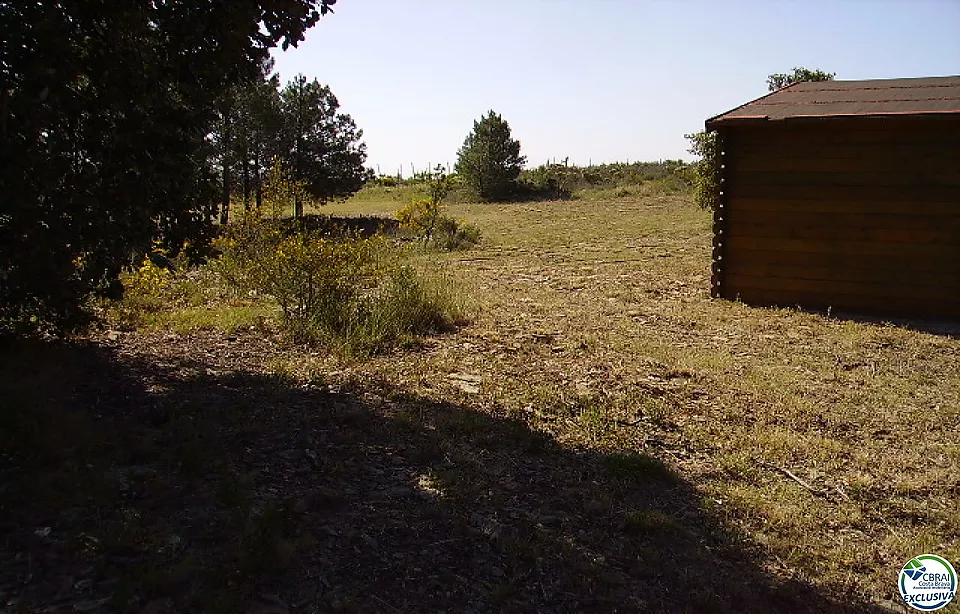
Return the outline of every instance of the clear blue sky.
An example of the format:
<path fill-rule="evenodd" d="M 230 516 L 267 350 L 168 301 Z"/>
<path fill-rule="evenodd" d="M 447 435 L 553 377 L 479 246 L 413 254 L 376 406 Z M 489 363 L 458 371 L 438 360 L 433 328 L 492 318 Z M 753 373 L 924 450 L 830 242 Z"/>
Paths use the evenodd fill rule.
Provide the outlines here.
<path fill-rule="evenodd" d="M 276 54 L 277 68 L 285 82 L 299 72 L 328 84 L 365 134 L 369 165 L 394 174 L 402 163 L 406 175 L 412 162 L 420 170 L 430 163 L 452 163 L 474 120 L 491 108 L 505 116 L 531 166 L 566 157 L 577 163 L 690 157 L 682 134 L 701 130 L 705 119 L 766 93 L 766 75 L 802 66 L 836 72 L 838 80 L 960 75 L 960 0 L 702 1 L 574 0 L 338 0 L 335 14 L 323 18 L 298 48 Z"/>

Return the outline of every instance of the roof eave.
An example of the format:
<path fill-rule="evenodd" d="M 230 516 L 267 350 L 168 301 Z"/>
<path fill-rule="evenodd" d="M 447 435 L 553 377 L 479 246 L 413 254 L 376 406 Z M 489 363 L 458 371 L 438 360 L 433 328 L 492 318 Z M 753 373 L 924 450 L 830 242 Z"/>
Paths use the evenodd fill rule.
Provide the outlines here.
<path fill-rule="evenodd" d="M 900 118 L 926 118 L 954 116 L 960 117 L 960 111 L 954 110 L 946 110 L 942 111 L 927 111 L 921 112 L 909 111 L 862 114 L 855 113 L 828 115 L 805 115 L 782 118 L 771 118 L 767 116 L 745 116 L 724 118 L 729 112 L 708 119 L 704 124 L 708 132 L 731 125 L 760 124 L 770 122 L 788 122 L 817 120 L 848 119 L 860 118 L 865 119 Z"/>
<path fill-rule="evenodd" d="M 716 125 L 722 121 L 724 122 L 730 120 L 721 120 L 725 116 L 749 105 L 789 89 L 803 82 L 797 82 L 789 85 L 783 88 L 770 92 L 765 95 L 745 103 L 718 115 L 712 117 L 705 121 L 705 128 L 707 132 L 709 132 L 715 129 Z"/>

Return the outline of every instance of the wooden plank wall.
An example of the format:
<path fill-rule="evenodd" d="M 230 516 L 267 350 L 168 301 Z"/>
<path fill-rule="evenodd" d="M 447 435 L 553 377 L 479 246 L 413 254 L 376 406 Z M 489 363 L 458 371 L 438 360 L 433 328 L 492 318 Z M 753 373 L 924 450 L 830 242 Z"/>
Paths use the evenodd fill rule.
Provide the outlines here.
<path fill-rule="evenodd" d="M 722 266 L 713 268 L 721 296 L 754 304 L 797 305 L 812 308 L 908 316 L 960 317 L 960 120 L 884 120 L 859 118 L 724 129 L 724 199 L 717 228 L 722 230 Z"/>

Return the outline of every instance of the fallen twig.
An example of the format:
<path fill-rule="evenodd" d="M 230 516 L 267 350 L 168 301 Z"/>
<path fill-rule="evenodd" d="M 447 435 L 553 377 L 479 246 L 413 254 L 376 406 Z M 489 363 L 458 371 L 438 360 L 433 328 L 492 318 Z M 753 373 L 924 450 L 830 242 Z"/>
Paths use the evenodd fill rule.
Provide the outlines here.
<path fill-rule="evenodd" d="M 797 483 L 802 487 L 811 493 L 832 503 L 836 502 L 829 496 L 829 492 L 825 489 L 817 488 L 811 485 L 799 477 L 788 469 L 762 461 L 755 461 L 760 465 L 772 470 L 780 472 Z M 834 487 L 848 502 L 850 499 L 836 487 Z"/>
<path fill-rule="evenodd" d="M 785 468 L 781 468 L 781 471 L 796 482 L 809 491 L 815 494 L 820 494 L 818 490 L 814 488 L 789 470 Z"/>

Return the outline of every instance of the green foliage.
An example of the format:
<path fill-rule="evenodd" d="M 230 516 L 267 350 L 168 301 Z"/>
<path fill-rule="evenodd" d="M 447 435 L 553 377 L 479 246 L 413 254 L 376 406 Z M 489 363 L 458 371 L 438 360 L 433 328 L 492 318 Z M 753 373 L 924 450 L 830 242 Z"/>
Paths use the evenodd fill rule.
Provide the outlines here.
<path fill-rule="evenodd" d="M 453 218 L 446 216 L 441 216 L 438 221 L 432 243 L 436 248 L 445 251 L 454 251 L 471 249 L 481 241 L 481 229 L 475 225 L 463 223 Z"/>
<path fill-rule="evenodd" d="M 299 75 L 280 92 L 283 122 L 282 145 L 283 156 L 290 161 L 294 178 L 303 182 L 308 193 L 321 204 L 330 200 L 347 197 L 359 190 L 371 175 L 365 167 L 366 147 L 360 140 L 363 134 L 349 115 L 339 113 L 339 102 L 328 86 L 321 85 L 316 79 L 309 83 L 304 75 Z M 295 216 L 302 216 L 302 202 L 298 200 L 295 209 Z"/>
<path fill-rule="evenodd" d="M 462 225 L 456 220 L 443 214 L 444 210 L 443 201 L 456 183 L 455 177 L 447 175 L 442 165 L 438 165 L 433 172 L 423 177 L 428 192 L 426 197 L 416 197 L 396 212 L 396 216 L 402 228 L 412 231 L 423 240 L 425 245 L 430 244 L 439 249 L 449 251 L 469 248 L 479 242 L 480 232 L 478 228 L 468 225 Z"/>
<path fill-rule="evenodd" d="M 208 136 L 214 125 L 218 103 L 230 88 L 256 73 L 272 47 L 296 45 L 334 1 L 328 0 L 258 0 L 240 5 L 222 0 L 172 0 L 164 2 L 114 3 L 84 2 L 0 2 L 0 169 L 0 328 L 62 332 L 83 324 L 85 298 L 92 293 L 117 296 L 120 286 L 116 278 L 133 253 L 143 253 L 159 235 L 169 247 L 182 245 L 188 237 L 197 256 L 211 235 L 218 191 L 210 163 L 214 155 Z"/>
<path fill-rule="evenodd" d="M 523 170 L 520 175 L 519 182 L 521 194 L 528 198 L 540 198 L 560 200 L 572 197 L 573 193 L 573 185 L 579 180 L 578 173 L 582 178 L 582 169 L 554 163 L 550 163 L 531 169 Z"/>
<path fill-rule="evenodd" d="M 586 190 L 609 190 L 611 196 L 618 197 L 633 195 L 636 188 L 650 182 L 661 182 L 666 190 L 683 191 L 692 182 L 688 165 L 678 159 L 655 162 L 612 163 L 582 167 L 574 165 L 551 163 L 523 171 L 520 176 L 521 194 L 527 198 L 565 199 L 573 197 L 579 192 Z"/>
<path fill-rule="evenodd" d="M 255 205 L 255 216 L 260 216 L 265 208 L 274 219 L 280 219 L 286 210 L 293 213 L 297 203 L 302 203 L 310 199 L 306 189 L 305 181 L 295 179 L 290 168 L 281 157 L 277 156 L 273 160 L 262 189 L 262 205 Z"/>
<path fill-rule="evenodd" d="M 467 321 L 467 311 L 462 296 L 454 293 L 455 280 L 439 272 L 428 276 L 401 260 L 386 269 L 378 290 L 359 305 L 355 326 L 344 338 L 344 347 L 355 353 L 366 354 L 385 350 L 391 345 L 417 336 L 446 331 Z"/>
<path fill-rule="evenodd" d="M 215 123 L 211 138 L 216 150 L 214 163 L 219 166 L 221 177 L 221 200 L 220 223 L 228 223 L 232 196 L 239 195 L 247 209 L 253 199 L 258 206 L 262 205 L 262 183 L 274 158 L 282 154 L 281 141 L 283 122 L 279 89 L 279 76 L 268 76 L 274 67 L 271 59 L 262 63 L 257 74 L 229 90 L 219 104 L 219 115 Z"/>
<path fill-rule="evenodd" d="M 402 228 L 412 231 L 426 242 L 430 241 L 437 223 L 441 216 L 439 203 L 425 197 L 416 197 L 396 212 L 396 216 Z"/>
<path fill-rule="evenodd" d="M 421 276 L 405 262 L 405 256 L 379 236 L 364 238 L 348 235 L 336 235 L 320 230 L 285 231 L 280 225 L 248 216 L 243 222 L 230 225 L 216 244 L 223 254 L 218 266 L 224 278 L 238 291 L 273 297 L 281 312 L 281 327 L 292 338 L 302 341 L 319 341 L 349 353 L 366 354 L 381 351 L 411 336 L 446 329 L 463 320 L 463 307 L 440 277 L 433 279 Z"/>
<path fill-rule="evenodd" d="M 396 187 L 403 181 L 396 176 L 388 175 L 382 175 L 375 177 L 372 181 L 373 185 L 385 187 Z"/>
<path fill-rule="evenodd" d="M 446 173 L 442 166 L 438 165 L 435 170 L 427 179 L 428 196 L 415 198 L 409 203 L 397 211 L 396 216 L 402 227 L 413 231 L 423 238 L 424 242 L 429 242 L 433 236 L 434 230 L 442 214 L 444 199 L 449 192 L 452 185 L 452 180 Z"/>
<path fill-rule="evenodd" d="M 162 257 L 167 255 L 158 241 L 153 247 L 153 253 L 144 257 L 139 267 L 127 273 L 121 275 L 120 279 L 124 287 L 124 299 L 126 304 L 138 310 L 151 311 L 159 311 L 164 305 L 166 297 L 166 292 L 169 288 L 174 271 L 158 264 L 156 256 Z"/>
<path fill-rule="evenodd" d="M 527 159 L 520 155 L 520 143 L 511 137 L 511 131 L 508 123 L 492 110 L 487 115 L 474 122 L 473 130 L 466 138 L 458 153 L 456 170 L 466 185 L 474 191 L 477 196 L 484 200 L 497 201 L 507 199 L 516 192 L 517 180 Z"/>
<path fill-rule="evenodd" d="M 138 266 L 129 268 L 120 273 L 119 280 L 123 288 L 122 301 L 100 301 L 96 303 L 111 326 L 124 329 L 150 325 L 164 319 L 162 315 L 173 310 L 189 310 L 205 305 L 212 299 L 220 298 L 223 293 L 208 269 L 192 267 L 186 253 L 189 249 L 181 249 L 177 257 L 169 258 L 169 252 L 158 239 Z"/>
<path fill-rule="evenodd" d="M 837 73 L 828 73 L 818 69 L 813 70 L 801 67 L 795 67 L 791 73 L 780 73 L 769 75 L 767 81 L 768 90 L 772 92 L 800 82 L 806 82 L 810 81 L 814 82 L 829 81 L 834 79 Z"/>
<path fill-rule="evenodd" d="M 695 200 L 700 207 L 704 209 L 714 210 L 718 207 L 720 200 L 721 181 L 720 154 L 716 132 L 701 132 L 685 135 L 690 142 L 689 152 L 700 158 L 693 166 L 693 177 L 695 188 Z"/>

